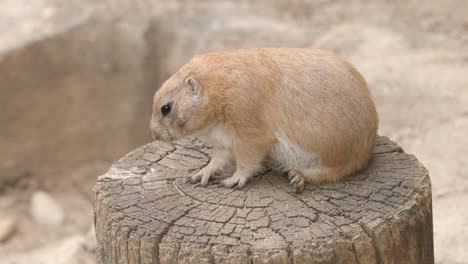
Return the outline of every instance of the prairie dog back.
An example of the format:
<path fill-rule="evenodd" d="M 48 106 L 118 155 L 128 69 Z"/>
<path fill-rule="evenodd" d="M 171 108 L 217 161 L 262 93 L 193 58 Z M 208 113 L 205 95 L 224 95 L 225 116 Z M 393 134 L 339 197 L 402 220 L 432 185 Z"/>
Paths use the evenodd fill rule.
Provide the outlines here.
<path fill-rule="evenodd" d="M 180 93 L 183 89 L 177 83 L 189 78 L 202 95 L 197 110 L 188 118 L 196 123 L 200 122 L 196 129 L 166 126 L 167 131 L 179 131 L 179 135 L 197 134 L 211 136 L 215 130 L 217 137 L 211 138 L 215 146 L 212 160 L 206 167 L 189 179 L 190 182 L 206 185 L 210 177 L 235 160 L 237 168 L 233 176 L 221 183 L 227 187 L 243 187 L 251 176 L 267 158 L 273 160 L 277 167 L 287 172 L 295 192 L 302 190 L 306 182 L 337 181 L 363 167 L 367 162 L 374 147 L 378 123 L 377 113 L 369 90 L 363 78 L 351 64 L 329 52 L 313 49 L 282 49 L 260 48 L 255 49 L 219 52 L 196 56 L 180 69 L 155 95 L 153 114 L 152 127 L 161 126 L 161 120 L 155 125 L 155 117 L 162 103 L 158 102 L 169 93 Z M 179 102 L 173 107 L 179 107 L 178 111 L 183 111 L 184 102 Z M 217 144 L 217 138 L 223 138 L 222 144 Z"/>
<path fill-rule="evenodd" d="M 377 112 L 366 83 L 363 78 L 352 65 L 333 54 L 318 50 L 303 53 L 297 58 L 288 54 L 282 54 L 273 58 L 277 64 L 281 66 L 281 80 L 278 90 L 270 105 L 277 105 L 282 107 L 275 109 L 270 109 L 266 114 L 275 117 L 270 121 L 276 125 L 275 133 L 280 133 L 291 141 L 307 151 L 318 155 L 323 166 L 328 168 L 324 177 L 316 180 L 336 180 L 361 168 L 366 164 L 374 147 L 378 124 Z"/>

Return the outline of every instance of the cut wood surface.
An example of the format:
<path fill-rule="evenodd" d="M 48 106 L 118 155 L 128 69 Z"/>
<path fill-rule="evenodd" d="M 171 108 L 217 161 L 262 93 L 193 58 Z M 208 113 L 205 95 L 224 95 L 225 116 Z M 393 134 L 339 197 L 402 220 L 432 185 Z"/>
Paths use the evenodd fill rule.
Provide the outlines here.
<path fill-rule="evenodd" d="M 184 183 L 186 177 L 191 176 L 208 163 L 211 153 L 211 147 L 198 139 L 187 139 L 172 143 L 154 142 L 144 146 L 128 154 L 119 161 L 104 175 L 99 177 L 95 190 L 95 223 L 98 242 L 97 251 L 99 263 L 434 263 L 430 178 L 427 171 L 412 155 L 405 154 L 402 149 L 385 137 L 379 137 L 372 159 L 368 167 L 338 183 L 314 185 L 308 184 L 301 194 L 292 193 L 287 177 L 279 173 L 266 169 L 250 180 L 244 189 L 225 189 L 213 184 L 206 187 L 197 187 Z M 233 171 L 232 167 L 217 178 L 229 177 Z"/>

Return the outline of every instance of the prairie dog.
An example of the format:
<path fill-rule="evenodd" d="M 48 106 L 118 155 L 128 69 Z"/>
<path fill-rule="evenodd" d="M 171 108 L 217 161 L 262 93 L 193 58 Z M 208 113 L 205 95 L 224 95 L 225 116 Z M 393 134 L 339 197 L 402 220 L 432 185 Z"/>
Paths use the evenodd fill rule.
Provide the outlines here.
<path fill-rule="evenodd" d="M 220 182 L 223 186 L 242 188 L 267 158 L 288 174 L 294 192 L 301 192 L 305 183 L 332 182 L 337 181 L 365 166 L 374 148 L 378 124 L 377 112 L 369 90 L 363 77 L 351 64 L 329 52 L 315 49 L 263 48 L 217 52 L 195 56 L 164 83 L 154 96 L 151 129 L 154 138 L 167 141 L 190 135 L 207 137 L 214 147 L 212 158 L 206 167 L 188 179 L 190 183 L 206 186 L 211 176 L 221 172 L 226 165 L 235 162 L 236 170 L 232 177 Z"/>

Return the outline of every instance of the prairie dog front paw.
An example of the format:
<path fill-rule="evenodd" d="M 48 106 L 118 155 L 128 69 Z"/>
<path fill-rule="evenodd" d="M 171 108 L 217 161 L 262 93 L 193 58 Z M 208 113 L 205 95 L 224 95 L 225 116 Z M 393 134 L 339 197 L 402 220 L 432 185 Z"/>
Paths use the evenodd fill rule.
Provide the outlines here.
<path fill-rule="evenodd" d="M 249 179 L 248 175 L 244 175 L 234 174 L 234 175 L 220 182 L 220 185 L 229 188 L 233 188 L 242 189 L 246 184 Z"/>
<path fill-rule="evenodd" d="M 199 186 L 207 186 L 210 179 L 213 175 L 217 175 L 221 174 L 225 166 L 232 162 L 232 155 L 231 150 L 224 148 L 216 147 L 213 152 L 212 158 L 206 167 L 202 168 L 199 172 L 194 175 L 187 178 L 186 182 L 189 182 L 193 184 L 197 184 Z"/>
<path fill-rule="evenodd" d="M 189 176 L 186 180 L 187 183 L 197 184 L 197 186 L 207 186 L 207 185 L 209 181 L 212 176 L 221 174 L 222 172 L 222 168 L 212 168 L 212 166 L 207 165 L 206 167 L 202 168 L 199 172 L 192 176 Z"/>

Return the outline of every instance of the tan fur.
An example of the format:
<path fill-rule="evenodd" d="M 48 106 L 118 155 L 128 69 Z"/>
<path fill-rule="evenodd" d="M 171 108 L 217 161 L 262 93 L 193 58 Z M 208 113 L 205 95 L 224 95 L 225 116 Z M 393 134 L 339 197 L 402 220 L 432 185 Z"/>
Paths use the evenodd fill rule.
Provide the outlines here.
<path fill-rule="evenodd" d="M 188 135 L 208 136 L 215 145 L 215 153 L 222 153 L 223 158 L 214 157 L 208 166 L 190 180 L 206 185 L 211 175 L 219 171 L 234 158 L 238 167 L 233 176 L 222 183 L 229 187 L 235 186 L 242 187 L 267 157 L 274 159 L 276 165 L 289 172 L 292 183 L 299 184 L 298 191 L 302 189 L 304 180 L 308 182 L 337 181 L 365 166 L 374 147 L 378 123 L 377 113 L 369 90 L 364 79 L 351 64 L 329 52 L 315 49 L 289 49 L 259 48 L 253 49 L 218 52 L 194 57 L 168 80 L 155 95 L 151 128 L 155 138 L 168 140 Z M 164 118 L 159 109 L 170 101 L 174 102 L 172 112 Z"/>

